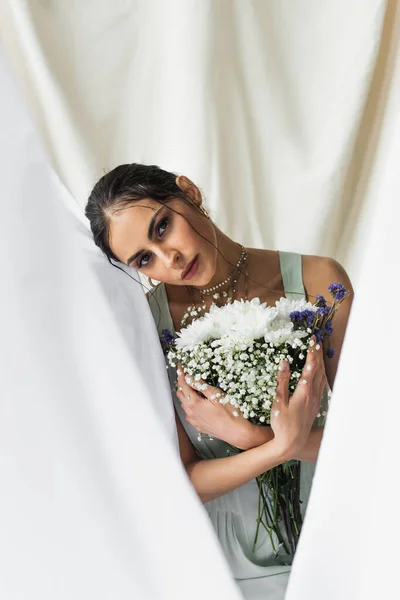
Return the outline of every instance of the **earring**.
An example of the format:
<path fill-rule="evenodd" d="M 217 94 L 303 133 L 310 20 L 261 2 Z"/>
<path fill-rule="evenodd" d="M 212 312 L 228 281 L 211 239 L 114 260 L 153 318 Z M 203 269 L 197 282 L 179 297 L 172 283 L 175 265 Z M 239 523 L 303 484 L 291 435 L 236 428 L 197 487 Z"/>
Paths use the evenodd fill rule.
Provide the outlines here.
<path fill-rule="evenodd" d="M 198 206 L 199 211 L 207 218 L 210 219 L 209 213 L 208 212 L 205 207 L 204 207 L 202 203 L 200 206 Z"/>
<path fill-rule="evenodd" d="M 147 277 L 148 285 L 152 288 L 156 287 L 156 286 L 150 277 Z"/>

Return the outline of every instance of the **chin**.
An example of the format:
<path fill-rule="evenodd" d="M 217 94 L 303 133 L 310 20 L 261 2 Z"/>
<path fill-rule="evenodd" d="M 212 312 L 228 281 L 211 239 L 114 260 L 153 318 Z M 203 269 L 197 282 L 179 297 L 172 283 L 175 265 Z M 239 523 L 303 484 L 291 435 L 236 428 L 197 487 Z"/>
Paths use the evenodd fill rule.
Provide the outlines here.
<path fill-rule="evenodd" d="M 199 277 L 199 280 L 192 284 L 195 286 L 201 288 L 207 288 L 212 280 L 213 279 L 213 275 L 209 275 L 211 276 L 207 276 Z"/>

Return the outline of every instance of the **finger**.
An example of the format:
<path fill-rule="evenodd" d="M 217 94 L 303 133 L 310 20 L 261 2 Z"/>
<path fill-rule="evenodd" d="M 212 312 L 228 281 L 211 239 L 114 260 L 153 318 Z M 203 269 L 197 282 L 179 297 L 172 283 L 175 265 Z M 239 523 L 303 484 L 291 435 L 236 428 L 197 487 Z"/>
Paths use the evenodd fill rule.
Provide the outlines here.
<path fill-rule="evenodd" d="M 328 383 L 326 374 L 324 361 L 322 359 L 322 364 L 320 369 L 319 370 L 319 376 L 317 384 L 318 386 L 318 396 L 321 400 L 324 393 L 326 387 L 327 388 L 328 387 Z"/>
<path fill-rule="evenodd" d="M 325 391 L 325 390 L 328 386 L 326 375 L 324 375 L 321 379 L 319 386 L 318 396 L 320 399 L 321 400 Z"/>
<path fill-rule="evenodd" d="M 317 368 L 318 361 L 316 348 L 317 346 L 315 336 L 311 336 L 310 345 L 307 352 L 306 361 L 302 373 L 302 378 L 308 381 L 312 381 L 313 377 L 315 376 L 315 372 Z"/>
<path fill-rule="evenodd" d="M 183 385 L 178 385 L 177 388 L 176 393 L 178 397 L 182 397 L 184 402 L 188 403 L 193 402 L 200 398 L 199 394 L 191 387 L 184 382 L 183 381 Z"/>
<path fill-rule="evenodd" d="M 184 411 L 187 419 L 192 419 L 196 420 L 198 417 L 198 407 L 195 400 L 194 402 L 192 396 L 189 400 L 185 397 L 182 402 L 181 407 Z"/>
<path fill-rule="evenodd" d="M 325 364 L 323 354 L 323 349 L 321 344 L 316 344 L 315 349 L 316 362 L 315 375 L 316 385 L 318 389 L 324 379 L 326 379 Z"/>
<path fill-rule="evenodd" d="M 176 394 L 180 401 L 187 398 L 189 388 L 188 387 L 184 379 L 182 378 L 178 378 L 177 383 L 176 390 Z"/>
<path fill-rule="evenodd" d="M 194 379 L 190 376 L 186 375 L 185 374 L 181 368 L 180 371 L 180 375 L 178 375 L 177 380 L 177 391 L 183 392 L 183 393 L 186 397 L 190 397 L 190 393 L 193 389 L 190 384 L 193 380 Z"/>
<path fill-rule="evenodd" d="M 325 387 L 327 382 L 326 378 L 324 356 L 322 345 L 317 343 L 315 347 L 316 366 L 315 371 L 313 383 L 310 397 L 313 399 L 313 403 L 315 410 L 315 415 L 317 416 L 321 409 L 321 403 Z"/>
<path fill-rule="evenodd" d="M 192 389 L 196 390 L 201 398 L 209 400 L 212 404 L 224 403 L 223 400 L 226 395 L 224 391 L 219 388 L 212 386 L 208 384 L 203 380 L 190 379 L 186 376 L 186 382 L 188 386 Z"/>
<path fill-rule="evenodd" d="M 306 361 L 300 378 L 296 387 L 301 385 L 302 386 L 307 386 L 307 389 L 303 390 L 309 395 L 311 385 L 313 382 L 317 368 L 317 364 L 318 360 L 317 358 L 316 343 L 315 336 L 312 336 L 306 358 Z"/>
<path fill-rule="evenodd" d="M 181 386 L 181 387 L 186 385 L 185 375 L 183 370 L 179 370 L 179 373 L 177 379 L 177 383 L 178 387 Z"/>
<path fill-rule="evenodd" d="M 217 387 L 212 386 L 200 380 L 200 385 L 199 389 L 200 389 L 202 395 L 207 399 L 214 404 L 220 403 L 226 395 L 224 391 Z"/>
<path fill-rule="evenodd" d="M 183 409 L 186 404 L 187 399 L 185 395 L 181 390 L 179 387 L 176 392 L 176 396 L 180 402 Z"/>
<path fill-rule="evenodd" d="M 220 403 L 225 405 L 228 404 L 228 400 L 227 395 L 224 391 L 219 388 L 209 386 L 206 393 L 206 397 L 213 403 L 218 404 Z"/>
<path fill-rule="evenodd" d="M 192 388 L 202 393 L 202 394 L 206 395 L 207 389 L 209 387 L 208 384 L 201 379 L 192 378 L 190 377 L 186 377 L 186 383 Z"/>
<path fill-rule="evenodd" d="M 284 405 L 287 405 L 289 401 L 289 391 L 290 369 L 288 361 L 285 360 L 280 363 L 278 371 L 277 382 L 276 396 L 271 410 L 275 412 L 280 410 L 278 404 L 281 403 Z"/>
<path fill-rule="evenodd" d="M 190 383 L 193 381 L 193 377 L 185 373 L 183 366 L 180 364 L 178 364 L 177 371 L 177 378 L 179 385 L 183 385 L 182 386 L 186 383 Z"/>
<path fill-rule="evenodd" d="M 324 349 L 322 343 L 317 343 L 315 346 L 317 361 L 317 370 L 321 373 L 325 373 Z"/>

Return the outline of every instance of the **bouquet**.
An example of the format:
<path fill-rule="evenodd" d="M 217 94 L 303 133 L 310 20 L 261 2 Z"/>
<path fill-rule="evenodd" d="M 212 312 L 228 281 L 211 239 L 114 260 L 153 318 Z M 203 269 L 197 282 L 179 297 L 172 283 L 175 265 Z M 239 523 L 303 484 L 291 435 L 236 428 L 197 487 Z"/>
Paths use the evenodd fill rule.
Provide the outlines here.
<path fill-rule="evenodd" d="M 235 417 L 240 415 L 259 425 L 270 424 L 271 409 L 276 393 L 278 369 L 281 360 L 287 360 L 291 367 L 289 390 L 293 392 L 301 375 L 309 346 L 313 344 L 312 335 L 324 348 L 329 358 L 335 353 L 330 344 L 330 337 L 333 331 L 332 319 L 340 304 L 348 292 L 341 284 L 332 284 L 328 289 L 334 300 L 330 306 L 322 295 L 317 295 L 314 305 L 304 299 L 292 300 L 283 297 L 273 306 L 268 306 L 257 298 L 250 301 L 234 301 L 223 306 L 211 305 L 209 312 L 193 321 L 172 341 L 169 332 L 164 331 L 164 339 L 169 341 L 167 357 L 170 365 L 175 368 L 180 363 L 185 373 L 200 392 L 208 384 L 221 389 L 216 395 L 220 403 L 233 405 Z M 257 477 L 259 492 L 257 527 L 254 543 L 255 550 L 260 525 L 268 531 L 275 554 L 281 546 L 286 554 L 294 555 L 302 524 L 300 492 L 300 462 L 293 460 L 276 467 Z"/>

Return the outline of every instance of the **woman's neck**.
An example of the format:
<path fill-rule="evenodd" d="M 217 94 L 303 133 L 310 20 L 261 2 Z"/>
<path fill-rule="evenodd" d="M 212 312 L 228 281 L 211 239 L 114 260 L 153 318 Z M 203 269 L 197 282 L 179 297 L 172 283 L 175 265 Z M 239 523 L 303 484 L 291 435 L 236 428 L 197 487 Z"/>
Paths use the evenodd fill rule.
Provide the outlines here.
<path fill-rule="evenodd" d="M 218 250 L 217 253 L 217 263 L 215 273 L 212 279 L 208 283 L 206 287 L 209 288 L 215 286 L 223 281 L 232 273 L 240 258 L 242 252 L 242 248 L 240 244 L 231 239 L 217 228 L 216 229 L 216 246 Z"/>

